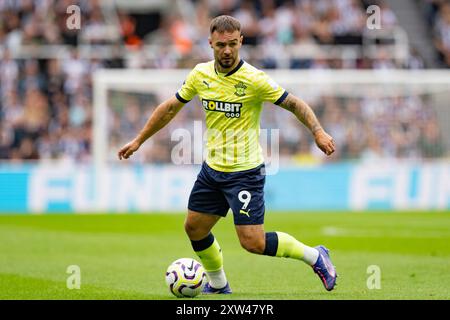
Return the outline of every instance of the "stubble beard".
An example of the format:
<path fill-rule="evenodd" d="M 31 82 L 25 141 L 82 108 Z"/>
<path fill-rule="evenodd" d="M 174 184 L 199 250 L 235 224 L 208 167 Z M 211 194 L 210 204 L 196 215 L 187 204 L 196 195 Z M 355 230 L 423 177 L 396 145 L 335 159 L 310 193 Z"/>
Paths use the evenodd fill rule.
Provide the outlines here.
<path fill-rule="evenodd" d="M 220 66 L 224 69 L 228 69 L 228 68 L 232 67 L 235 61 L 235 58 L 233 57 L 229 57 L 230 61 L 229 63 L 225 63 L 221 61 L 224 59 L 219 59 L 218 62 Z"/>

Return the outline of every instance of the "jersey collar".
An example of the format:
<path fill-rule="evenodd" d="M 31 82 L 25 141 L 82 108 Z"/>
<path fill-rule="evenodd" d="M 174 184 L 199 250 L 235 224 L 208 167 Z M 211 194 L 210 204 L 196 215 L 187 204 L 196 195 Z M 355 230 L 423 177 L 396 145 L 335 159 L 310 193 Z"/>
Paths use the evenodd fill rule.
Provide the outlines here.
<path fill-rule="evenodd" d="M 236 67 L 232 70 L 228 72 L 225 76 L 226 77 L 231 75 L 238 71 L 242 66 L 244 63 L 243 59 L 241 59 Z M 219 74 L 215 67 L 214 68 L 215 72 L 218 76 Z"/>

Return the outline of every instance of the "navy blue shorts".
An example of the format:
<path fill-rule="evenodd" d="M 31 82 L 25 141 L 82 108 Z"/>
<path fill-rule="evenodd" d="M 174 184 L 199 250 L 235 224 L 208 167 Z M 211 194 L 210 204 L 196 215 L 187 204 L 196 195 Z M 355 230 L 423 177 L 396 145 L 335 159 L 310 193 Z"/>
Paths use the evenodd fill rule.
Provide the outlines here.
<path fill-rule="evenodd" d="M 201 170 L 197 177 L 189 198 L 188 209 L 201 213 L 217 215 L 225 217 L 231 207 L 234 217 L 234 221 L 235 225 L 255 225 L 264 223 L 265 203 L 264 204 L 265 165 L 263 164 L 253 169 L 236 172 L 222 172 L 213 169 L 203 162 Z"/>

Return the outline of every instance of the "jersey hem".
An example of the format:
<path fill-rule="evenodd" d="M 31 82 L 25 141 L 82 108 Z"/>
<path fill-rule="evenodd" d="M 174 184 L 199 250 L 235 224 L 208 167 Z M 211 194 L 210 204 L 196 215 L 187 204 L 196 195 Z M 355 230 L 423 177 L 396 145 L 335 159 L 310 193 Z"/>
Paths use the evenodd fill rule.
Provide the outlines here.
<path fill-rule="evenodd" d="M 236 168 L 225 167 L 223 166 L 218 166 L 210 163 L 206 160 L 205 159 L 205 163 L 211 168 L 217 171 L 224 172 L 239 172 L 251 170 L 256 168 L 264 164 L 264 160 L 258 163 L 253 164 L 244 166 L 240 166 Z"/>

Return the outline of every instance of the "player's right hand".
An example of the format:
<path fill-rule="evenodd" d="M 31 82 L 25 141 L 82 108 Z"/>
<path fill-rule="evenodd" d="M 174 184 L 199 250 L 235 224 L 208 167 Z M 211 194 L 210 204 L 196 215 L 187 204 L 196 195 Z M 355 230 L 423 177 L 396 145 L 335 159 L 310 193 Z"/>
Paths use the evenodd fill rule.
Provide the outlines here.
<path fill-rule="evenodd" d="M 126 144 L 119 150 L 118 154 L 119 160 L 126 159 L 128 159 L 134 152 L 138 150 L 141 144 L 137 141 L 136 140 L 132 140 Z"/>

